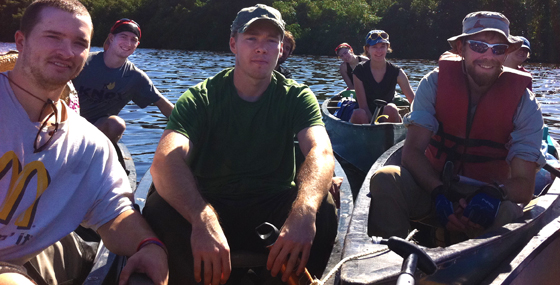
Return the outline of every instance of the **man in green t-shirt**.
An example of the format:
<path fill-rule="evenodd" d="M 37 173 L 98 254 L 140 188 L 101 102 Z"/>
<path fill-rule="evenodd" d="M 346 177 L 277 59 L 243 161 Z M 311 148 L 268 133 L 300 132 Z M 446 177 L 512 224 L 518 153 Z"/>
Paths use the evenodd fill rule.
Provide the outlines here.
<path fill-rule="evenodd" d="M 157 190 L 148 197 L 143 213 L 158 235 L 169 248 L 170 284 L 193 284 L 202 280 L 206 284 L 234 282 L 237 272 L 231 270 L 230 252 L 245 250 L 269 254 L 266 266 L 272 276 L 276 276 L 284 263 L 287 269 L 281 277 L 286 282 L 290 272 L 302 273 L 305 267 L 315 276 L 320 276 L 325 266 L 336 235 L 336 216 L 332 198 L 328 193 L 334 168 L 334 160 L 329 139 L 322 122 L 318 102 L 309 88 L 279 75 L 274 69 L 282 50 L 284 23 L 279 12 L 271 7 L 260 4 L 240 10 L 232 25 L 229 45 L 236 58 L 234 68 L 225 70 L 193 87 L 183 94 L 176 104 L 155 155 L 152 167 L 153 182 Z M 264 222 L 270 222 L 280 229 L 280 236 L 268 252 L 259 241 L 254 228 Z M 296 175 L 295 167 L 294 134 L 306 159 Z"/>

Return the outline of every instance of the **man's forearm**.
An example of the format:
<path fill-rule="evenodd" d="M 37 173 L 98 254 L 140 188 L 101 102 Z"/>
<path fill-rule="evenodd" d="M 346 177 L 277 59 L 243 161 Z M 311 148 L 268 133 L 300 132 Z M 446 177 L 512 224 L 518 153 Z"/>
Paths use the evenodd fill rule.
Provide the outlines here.
<path fill-rule="evenodd" d="M 537 170 L 537 163 L 526 161 L 515 156 L 510 163 L 511 171 L 511 177 L 504 182 L 504 189 L 507 195 L 507 199 L 513 202 L 527 204 L 533 196 L 535 184 L 535 178 Z"/>
<path fill-rule="evenodd" d="M 98 232 L 107 248 L 112 252 L 119 255 L 130 256 L 136 252 L 138 246 L 144 239 L 151 238 L 155 238 L 156 236 L 142 216 L 136 210 L 129 210 L 122 213 L 114 219 L 105 224 L 98 229 Z"/>
<path fill-rule="evenodd" d="M 292 209 L 307 209 L 316 212 L 325 196 L 332 182 L 332 177 L 334 169 L 334 158 L 331 151 L 328 149 L 317 147 L 312 148 L 308 154 L 297 175 L 298 195 L 293 205 Z"/>
<path fill-rule="evenodd" d="M 167 98 L 163 97 L 161 97 L 161 99 L 156 102 L 155 105 L 158 107 L 162 114 L 163 114 L 168 118 L 170 117 L 174 106 Z"/>
<path fill-rule="evenodd" d="M 411 174 L 418 185 L 423 189 L 427 190 L 431 190 L 438 186 L 442 184 L 441 180 L 436 172 L 424 154 L 417 154 L 407 153 L 406 157 L 403 154 L 402 166 L 408 170 Z"/>
<path fill-rule="evenodd" d="M 428 130 L 422 127 L 411 125 L 408 129 L 407 138 L 403 147 L 402 162 L 402 166 L 409 171 L 418 185 L 422 188 L 430 191 L 442 183 L 438 173 L 435 170 L 424 153 L 431 137 L 431 132 Z"/>
<path fill-rule="evenodd" d="M 187 163 L 188 155 L 193 144 L 183 135 L 171 130 L 166 130 L 162 136 L 152 163 L 151 172 L 153 177 L 153 181 L 157 191 L 164 200 L 168 203 L 188 221 L 195 227 L 205 225 L 209 222 L 217 221 L 217 217 L 213 209 L 203 198 L 198 190 L 194 176 Z"/>

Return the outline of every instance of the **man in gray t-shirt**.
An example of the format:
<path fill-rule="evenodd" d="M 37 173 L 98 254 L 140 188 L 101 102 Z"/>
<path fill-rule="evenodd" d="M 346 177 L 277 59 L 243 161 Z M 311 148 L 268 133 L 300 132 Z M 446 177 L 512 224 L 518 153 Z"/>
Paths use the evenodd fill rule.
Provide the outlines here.
<path fill-rule="evenodd" d="M 114 24 L 104 44 L 104 52 L 90 53 L 83 70 L 78 77 L 73 80 L 80 99 L 81 115 L 95 125 L 115 143 L 120 139 L 126 127 L 124 120 L 117 116 L 120 111 L 131 100 L 141 108 L 155 104 L 166 117 L 170 116 L 173 106 L 157 89 L 147 75 L 127 59 L 137 48 L 141 35 L 141 30 L 137 23 L 129 19 L 121 19 Z"/>

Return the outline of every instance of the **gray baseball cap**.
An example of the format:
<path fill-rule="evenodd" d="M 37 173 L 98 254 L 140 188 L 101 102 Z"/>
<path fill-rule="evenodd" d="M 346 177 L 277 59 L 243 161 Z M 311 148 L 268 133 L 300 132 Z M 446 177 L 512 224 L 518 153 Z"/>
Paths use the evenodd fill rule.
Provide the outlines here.
<path fill-rule="evenodd" d="M 472 35 L 487 31 L 497 32 L 503 35 L 507 39 L 510 44 L 510 48 L 515 50 L 522 46 L 522 40 L 516 37 L 510 35 L 509 27 L 510 21 L 502 14 L 497 12 L 483 11 L 479 11 L 468 14 L 463 20 L 463 34 L 449 38 L 448 41 L 452 48 L 452 52 L 456 52 L 456 41 L 463 37 Z"/>
<path fill-rule="evenodd" d="M 251 24 L 258 20 L 267 20 L 273 23 L 281 32 L 282 37 L 283 39 L 285 28 L 285 23 L 282 19 L 280 12 L 276 9 L 272 7 L 262 4 L 258 4 L 252 7 L 246 7 L 239 11 L 236 17 L 231 26 L 231 32 L 236 31 L 239 33 L 244 33 Z"/>

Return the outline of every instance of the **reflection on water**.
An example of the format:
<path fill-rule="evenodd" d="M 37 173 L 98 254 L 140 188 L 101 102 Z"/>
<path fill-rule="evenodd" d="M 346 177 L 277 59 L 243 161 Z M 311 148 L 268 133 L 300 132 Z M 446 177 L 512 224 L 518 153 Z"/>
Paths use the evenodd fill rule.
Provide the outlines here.
<path fill-rule="evenodd" d="M 235 59 L 230 52 L 187 51 L 171 50 L 138 49 L 129 59 L 145 71 L 165 97 L 174 103 L 187 88 L 200 82 L 206 78 L 214 75 L 225 68 L 232 67 Z M 143 175 L 150 165 L 159 139 L 166 124 L 166 120 L 156 107 L 149 107 L 142 109 L 131 103 L 126 106 L 120 114 L 127 122 L 127 128 L 122 140 L 131 150 L 136 164 L 139 177 Z M 295 80 L 309 86 L 317 96 L 320 102 L 329 96 L 336 94 L 346 86 L 338 72 L 339 61 L 334 57 L 319 56 L 293 55 L 285 64 L 291 70 Z M 556 138 L 560 138 L 560 70 L 558 66 L 542 64 L 527 64 L 526 68 L 531 71 L 534 78 L 533 88 L 541 104 L 546 122 L 550 127 L 551 134 Z M 391 60 L 402 67 L 408 76 L 414 91 L 423 76 L 433 69 L 436 65 L 436 61 L 426 60 L 396 60 Z M 13 44 L 0 43 L 0 52 L 14 48 Z M 100 48 L 92 48 L 92 51 L 100 51 Z"/>

